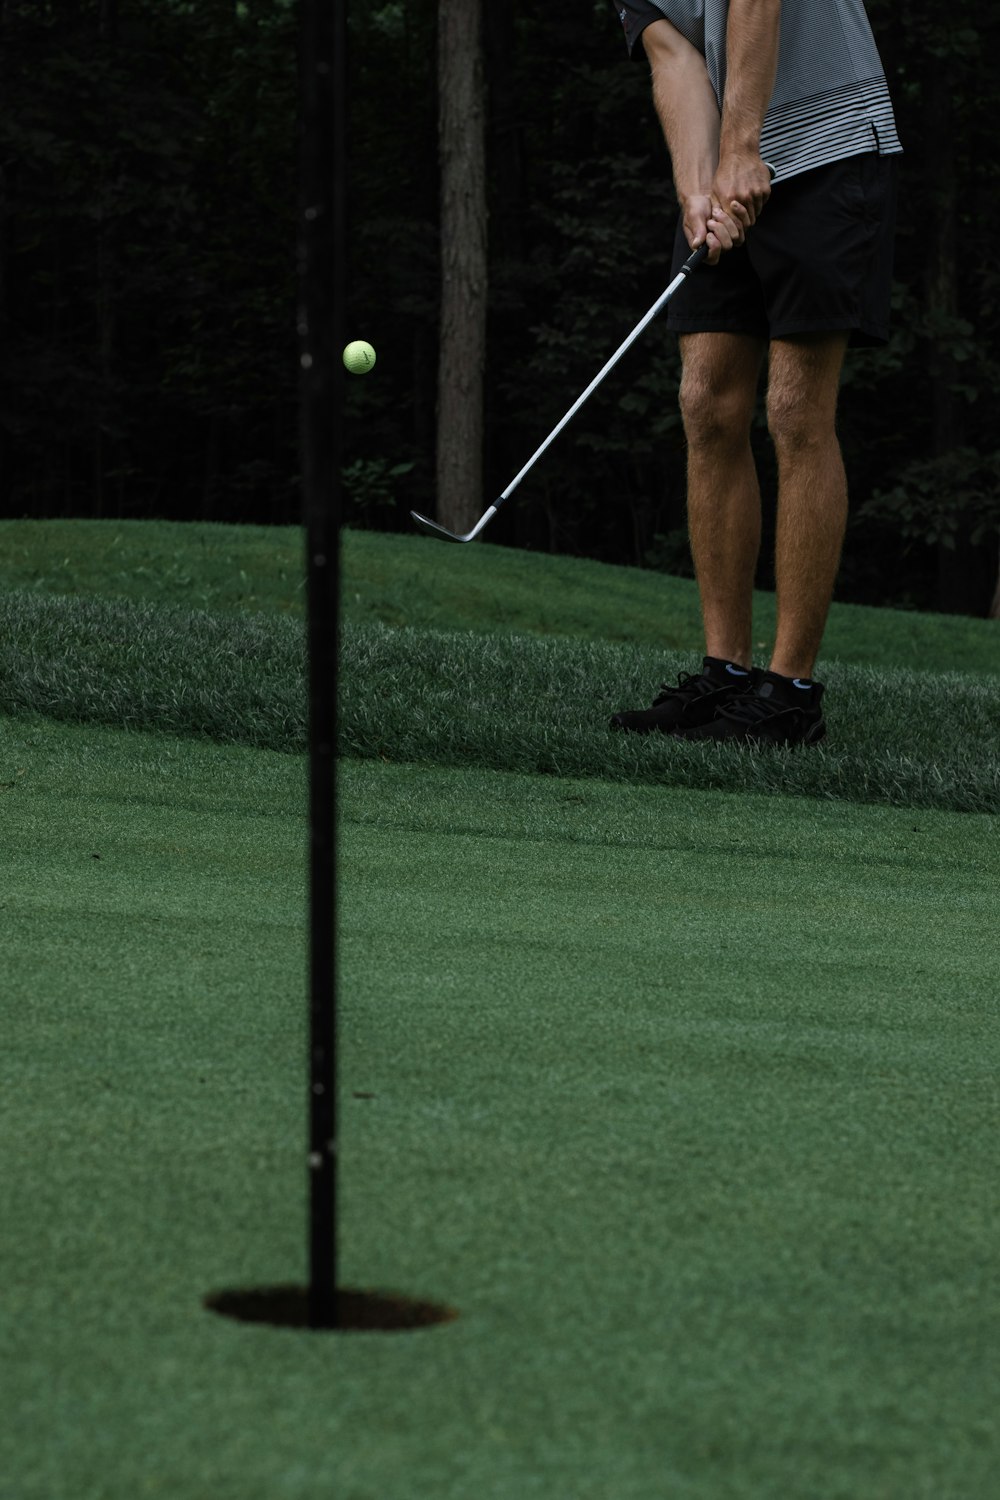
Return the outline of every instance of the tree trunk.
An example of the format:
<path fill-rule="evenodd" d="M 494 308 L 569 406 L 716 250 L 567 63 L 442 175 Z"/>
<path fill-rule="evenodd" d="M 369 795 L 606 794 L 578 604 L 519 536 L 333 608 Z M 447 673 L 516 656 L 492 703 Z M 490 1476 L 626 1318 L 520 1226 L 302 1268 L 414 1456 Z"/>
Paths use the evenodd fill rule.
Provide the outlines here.
<path fill-rule="evenodd" d="M 482 0 L 440 0 L 438 14 L 439 159 L 441 176 L 441 308 L 438 379 L 437 454 L 437 518 L 451 530 L 467 531 L 484 509 L 482 489 L 483 377 L 485 350 L 487 277 L 486 240 L 485 118 L 482 46 Z"/>

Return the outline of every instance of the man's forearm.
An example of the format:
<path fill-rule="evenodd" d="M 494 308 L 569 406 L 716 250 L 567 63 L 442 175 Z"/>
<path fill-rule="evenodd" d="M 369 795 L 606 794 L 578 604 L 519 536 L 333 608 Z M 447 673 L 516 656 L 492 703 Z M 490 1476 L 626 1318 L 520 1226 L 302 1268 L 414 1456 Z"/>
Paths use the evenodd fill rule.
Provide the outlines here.
<path fill-rule="evenodd" d="M 726 75 L 720 135 L 720 153 L 723 158 L 730 154 L 759 153 L 762 125 L 773 92 L 780 44 L 781 0 L 730 0 L 726 38 Z"/>
<path fill-rule="evenodd" d="M 718 163 L 720 119 L 719 110 L 703 57 L 666 21 L 652 24 L 642 36 L 651 67 L 653 99 L 670 155 L 676 192 L 680 200 L 698 194 L 708 194 Z"/>
<path fill-rule="evenodd" d="M 671 156 L 675 186 L 682 207 L 684 232 L 692 249 L 707 243 L 709 264 L 715 263 L 721 253 L 740 243 L 770 194 L 770 176 L 759 155 L 760 126 L 771 94 L 777 59 L 777 29 L 780 16 L 780 0 L 729 0 L 738 17 L 732 31 L 737 47 L 735 76 L 731 59 L 728 74 L 733 83 L 734 102 L 729 111 L 730 128 L 753 130 L 757 107 L 760 115 L 752 150 L 731 150 L 727 160 L 720 132 L 728 116 L 720 111 L 703 55 L 665 19 L 652 22 L 643 33 L 643 43 L 651 65 L 654 101 Z M 760 44 L 765 58 L 748 64 L 745 56 Z M 774 34 L 773 60 L 766 38 L 769 28 Z"/>

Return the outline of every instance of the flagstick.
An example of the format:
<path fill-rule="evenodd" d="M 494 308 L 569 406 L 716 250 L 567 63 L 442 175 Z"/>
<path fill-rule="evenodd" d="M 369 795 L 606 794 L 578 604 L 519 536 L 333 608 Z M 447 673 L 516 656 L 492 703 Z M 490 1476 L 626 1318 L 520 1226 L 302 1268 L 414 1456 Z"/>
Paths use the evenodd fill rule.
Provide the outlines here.
<path fill-rule="evenodd" d="M 306 535 L 308 607 L 310 897 L 309 944 L 309 1322 L 317 1330 L 337 1327 L 337 1077 L 334 931 L 336 690 L 341 448 L 342 443 L 344 258 L 346 242 L 346 0 L 300 0 L 300 64 L 299 340 L 302 497 Z"/>

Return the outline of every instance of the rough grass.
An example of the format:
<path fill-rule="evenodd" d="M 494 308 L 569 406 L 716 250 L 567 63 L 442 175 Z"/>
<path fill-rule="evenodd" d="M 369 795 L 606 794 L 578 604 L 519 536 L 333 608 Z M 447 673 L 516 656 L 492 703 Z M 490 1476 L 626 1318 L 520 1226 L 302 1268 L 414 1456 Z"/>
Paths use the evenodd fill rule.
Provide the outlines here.
<path fill-rule="evenodd" d="M 592 643 L 380 629 L 350 631 L 344 639 L 342 749 L 349 754 L 418 761 L 699 788 L 809 796 L 970 812 L 1000 812 L 1000 698 L 991 679 L 836 665 L 828 671 L 828 740 L 816 748 L 757 752 L 735 747 L 684 743 L 660 736 L 638 737 L 609 732 L 606 720 L 616 708 L 649 702 L 661 671 L 671 675 L 690 662 L 684 655 Z"/>
<path fill-rule="evenodd" d="M 305 748 L 304 628 L 299 621 L 278 616 L 217 614 L 114 600 L 23 594 L 0 595 L 0 634 L 7 646 L 0 664 L 0 700 L 8 713 L 41 715 L 59 720 L 155 730 L 295 753 Z"/>
<path fill-rule="evenodd" d="M 827 673 L 829 742 L 815 749 L 764 753 L 613 734 L 605 726 L 615 708 L 649 701 L 661 676 L 691 665 L 689 655 L 589 641 L 346 625 L 340 671 L 340 750 L 352 756 L 736 791 L 799 795 L 968 812 L 1000 811 L 1000 701 L 993 678 L 831 664 Z M 297 753 L 306 743 L 303 626 L 287 616 L 216 614 L 108 600 L 12 593 L 0 599 L 0 633 L 8 645 L 0 665 L 0 694 L 8 712 L 174 733 Z"/>

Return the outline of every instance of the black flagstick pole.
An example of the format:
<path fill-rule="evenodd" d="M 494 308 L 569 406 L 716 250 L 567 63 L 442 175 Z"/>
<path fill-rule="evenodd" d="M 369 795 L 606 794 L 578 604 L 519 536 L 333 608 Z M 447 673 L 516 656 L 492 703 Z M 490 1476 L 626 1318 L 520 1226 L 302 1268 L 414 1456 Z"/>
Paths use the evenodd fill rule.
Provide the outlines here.
<path fill-rule="evenodd" d="M 298 313 L 302 490 L 307 552 L 309 693 L 310 957 L 309 1118 L 309 1322 L 313 1328 L 337 1327 L 337 1079 L 334 929 L 336 684 L 342 403 L 344 375 L 342 361 L 346 231 L 346 0 L 300 0 L 300 99 L 299 302 Z"/>

